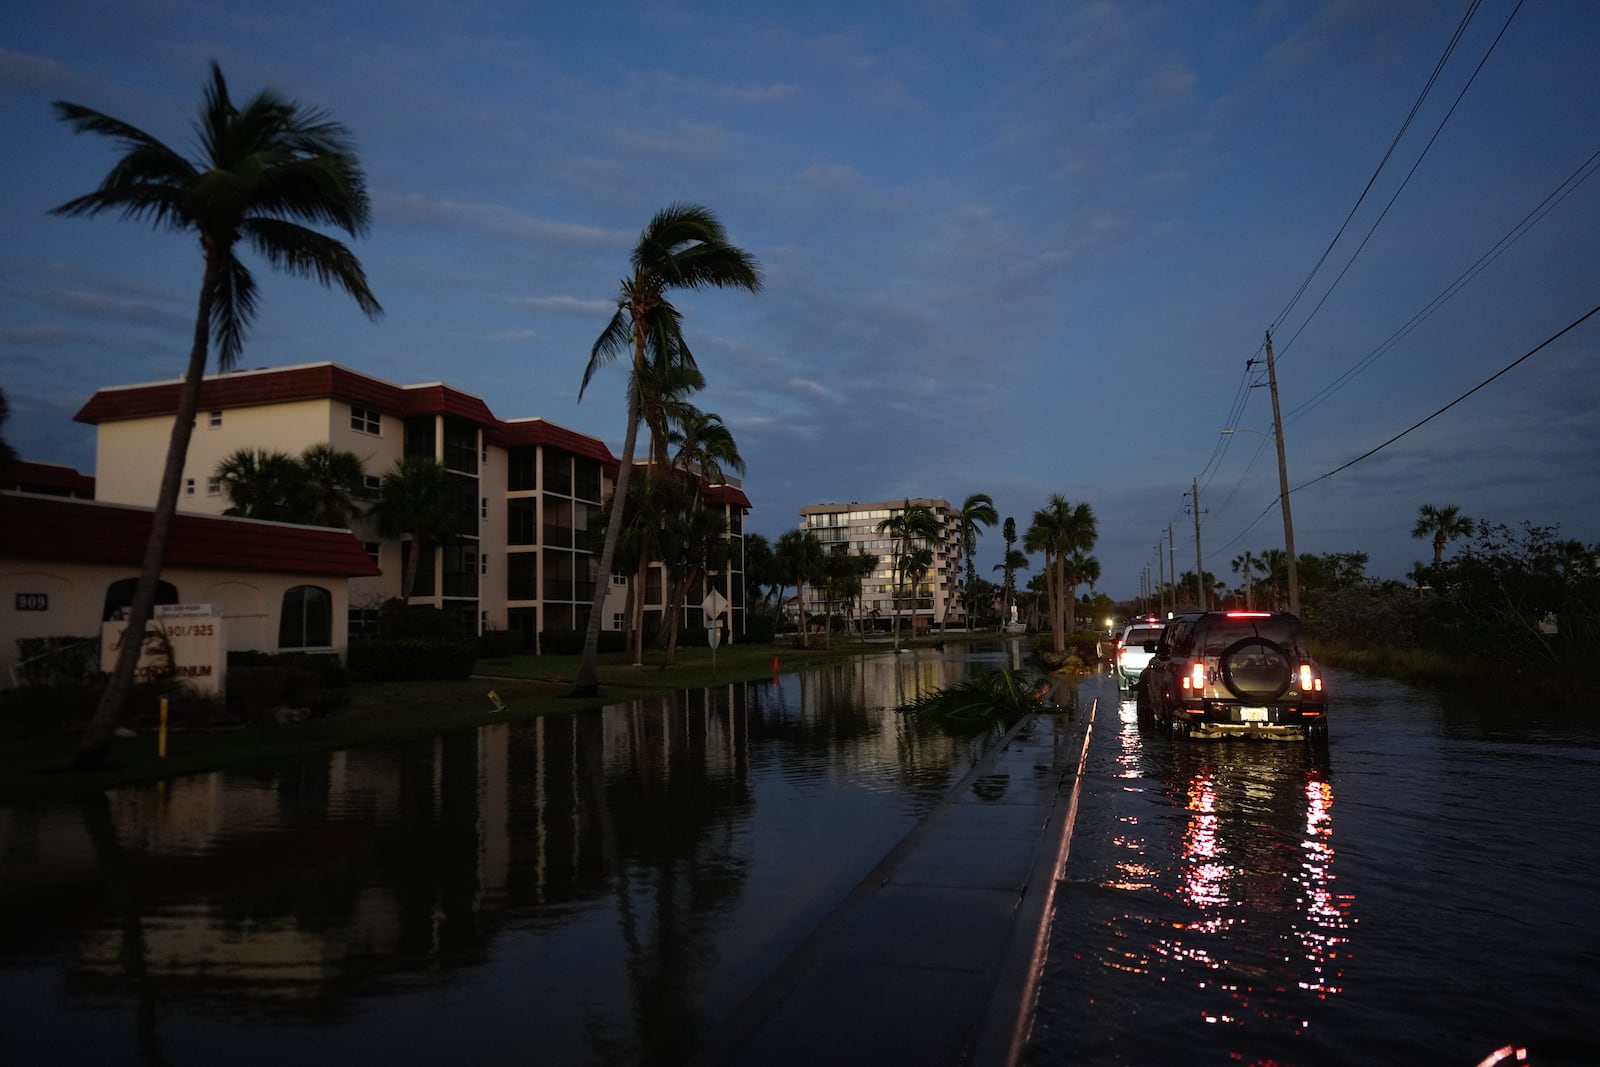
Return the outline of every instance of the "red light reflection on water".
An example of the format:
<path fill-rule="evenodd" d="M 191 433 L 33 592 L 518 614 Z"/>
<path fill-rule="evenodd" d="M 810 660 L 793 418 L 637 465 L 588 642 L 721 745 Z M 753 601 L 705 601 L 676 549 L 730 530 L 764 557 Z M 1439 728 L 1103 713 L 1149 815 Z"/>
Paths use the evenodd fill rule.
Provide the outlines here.
<path fill-rule="evenodd" d="M 1275 1016 L 1301 1033 L 1310 1023 L 1289 994 L 1296 989 L 1321 1001 L 1341 992 L 1353 897 L 1336 893 L 1332 786 L 1324 768 L 1310 767 L 1287 791 L 1281 778 L 1253 776 L 1248 765 L 1220 781 L 1216 769 L 1194 772 L 1185 785 L 1185 818 L 1175 896 L 1191 912 L 1151 945 L 1151 954 L 1184 969 L 1197 967 L 1196 988 L 1225 997 L 1223 1003 L 1200 1009 L 1200 1017 L 1206 1024 L 1243 1026 L 1253 1018 Z M 1274 960 L 1263 956 L 1277 950 L 1270 935 L 1277 917 L 1289 920 L 1289 929 L 1276 939 L 1299 949 Z"/>

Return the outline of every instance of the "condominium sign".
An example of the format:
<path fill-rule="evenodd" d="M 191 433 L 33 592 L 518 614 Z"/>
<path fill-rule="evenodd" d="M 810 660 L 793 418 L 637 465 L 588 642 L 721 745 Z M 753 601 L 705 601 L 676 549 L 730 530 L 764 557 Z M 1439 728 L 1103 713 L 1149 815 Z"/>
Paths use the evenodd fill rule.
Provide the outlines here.
<path fill-rule="evenodd" d="M 171 675 L 203 693 L 222 695 L 225 688 L 226 658 L 223 630 L 224 620 L 219 610 L 212 604 L 157 605 L 154 617 L 147 625 L 135 676 L 140 681 Z M 126 636 L 127 623 L 124 618 L 102 623 L 102 670 L 112 672 Z"/>

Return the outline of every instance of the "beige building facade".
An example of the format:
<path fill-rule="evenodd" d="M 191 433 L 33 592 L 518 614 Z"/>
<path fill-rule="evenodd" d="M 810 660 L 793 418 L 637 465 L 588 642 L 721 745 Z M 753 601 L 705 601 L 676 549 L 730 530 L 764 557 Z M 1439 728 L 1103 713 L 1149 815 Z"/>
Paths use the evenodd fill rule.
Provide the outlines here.
<path fill-rule="evenodd" d="M 884 629 L 892 626 L 897 608 L 903 623 L 915 629 L 944 625 L 959 627 L 966 626 L 966 610 L 959 597 L 960 555 L 957 515 L 943 498 L 904 498 L 891 501 L 812 504 L 799 508 L 800 528 L 816 536 L 826 551 L 862 552 L 877 557 L 877 566 L 864 581 L 859 614 L 869 627 Z M 932 511 L 942 533 L 936 543 L 914 542 L 912 548 L 928 547 L 934 550 L 934 567 L 915 587 L 904 575 L 898 579 L 904 587 L 897 592 L 895 558 L 900 546 L 894 538 L 878 531 L 879 524 L 900 514 L 907 503 L 925 505 Z"/>
<path fill-rule="evenodd" d="M 327 362 L 216 375 L 204 379 L 181 489 L 179 510 L 219 516 L 231 505 L 217 470 L 225 459 L 243 448 L 298 454 L 323 442 L 360 458 L 371 491 L 404 455 L 427 455 L 443 463 L 460 492 L 459 536 L 443 547 L 428 547 L 409 603 L 433 605 L 457 617 L 471 634 L 510 629 L 524 650 L 536 650 L 542 632 L 584 629 L 593 600 L 599 552 L 598 517 L 614 483 L 619 463 L 602 441 L 541 418 L 501 419 L 479 398 L 439 383 L 399 386 Z M 96 427 L 96 493 L 100 500 L 149 505 L 156 499 L 180 383 L 175 381 L 101 389 L 75 417 Z M 353 529 L 382 573 L 350 581 L 350 628 L 356 634 L 375 621 L 382 602 L 399 596 L 411 541 L 383 540 L 371 518 L 358 518 Z M 743 633 L 743 517 L 751 505 L 736 480 L 705 487 L 704 499 L 725 516 L 734 545 L 733 566 L 721 582 L 735 591 L 731 630 Z M 622 630 L 628 590 L 626 576 L 610 576 L 601 628 Z M 658 626 L 662 611 L 659 580 L 643 593 Z"/>

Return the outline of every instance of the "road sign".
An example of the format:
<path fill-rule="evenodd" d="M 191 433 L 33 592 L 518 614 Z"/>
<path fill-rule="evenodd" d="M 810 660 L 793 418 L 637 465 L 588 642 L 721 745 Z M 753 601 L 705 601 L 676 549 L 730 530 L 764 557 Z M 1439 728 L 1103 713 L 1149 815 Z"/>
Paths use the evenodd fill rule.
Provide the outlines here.
<path fill-rule="evenodd" d="M 717 590 L 712 590 L 705 598 L 702 604 L 702 608 L 708 620 L 724 614 L 728 606 L 728 601 Z"/>

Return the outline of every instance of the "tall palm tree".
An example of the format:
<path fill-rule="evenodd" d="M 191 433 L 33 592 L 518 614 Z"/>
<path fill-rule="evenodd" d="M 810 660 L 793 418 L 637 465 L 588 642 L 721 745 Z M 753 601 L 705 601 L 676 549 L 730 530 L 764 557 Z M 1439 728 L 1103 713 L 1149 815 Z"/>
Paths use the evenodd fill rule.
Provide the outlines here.
<path fill-rule="evenodd" d="M 1436 568 L 1442 562 L 1442 555 L 1448 541 L 1463 537 L 1470 537 L 1476 527 L 1475 521 L 1463 514 L 1455 504 L 1439 507 L 1429 504 L 1425 504 L 1420 507 L 1417 520 L 1412 531 L 1413 538 L 1432 538 L 1433 552 L 1433 564 Z"/>
<path fill-rule="evenodd" d="M 308 446 L 302 453 L 298 462 L 304 473 L 304 514 L 297 520 L 307 524 L 337 528 L 349 528 L 355 518 L 362 514 L 368 495 L 365 485 L 365 472 L 360 458 L 353 452 L 336 449 L 326 442 Z"/>
<path fill-rule="evenodd" d="M 913 634 L 914 632 L 915 606 L 928 575 L 935 563 L 934 549 L 925 544 L 913 548 L 902 558 L 901 569 L 911 586 L 913 605 Z"/>
<path fill-rule="evenodd" d="M 1053 651 L 1064 654 L 1065 642 L 1064 617 L 1070 605 L 1065 602 L 1067 587 L 1066 561 L 1073 552 L 1091 549 L 1097 537 L 1096 519 L 1090 505 L 1086 503 L 1072 504 L 1059 494 L 1052 494 L 1043 508 L 1035 511 L 1029 528 L 1024 536 L 1024 547 L 1029 551 L 1042 551 L 1045 555 L 1045 584 L 1050 613 Z"/>
<path fill-rule="evenodd" d="M 910 554 L 914 541 L 936 542 L 941 532 L 938 520 L 931 507 L 927 504 L 906 499 L 902 507 L 876 525 L 878 534 L 893 537 L 899 546 L 894 554 L 894 635 L 895 647 L 899 647 L 900 614 L 905 574 L 903 565 Z"/>
<path fill-rule="evenodd" d="M 823 545 L 810 530 L 791 529 L 782 534 L 774 549 L 780 573 L 787 582 L 796 586 L 799 612 L 799 630 L 802 647 L 809 647 L 809 632 L 806 601 L 806 590 L 824 578 L 825 554 Z"/>
<path fill-rule="evenodd" d="M 722 484 L 728 470 L 743 475 L 746 466 L 733 436 L 717 413 L 702 412 L 687 405 L 678 415 L 677 425 L 668 432 L 668 443 L 678 447 L 673 459 L 674 466 L 687 474 L 694 488 L 694 499 L 698 505 L 702 484 Z"/>
<path fill-rule="evenodd" d="M 108 212 L 197 236 L 204 262 L 191 349 L 174 417 L 161 484 L 128 621 L 131 633 L 142 633 L 152 613 L 211 341 L 216 340 L 220 370 L 233 368 L 257 309 L 257 283 L 236 252 L 242 239 L 273 267 L 343 289 L 370 318 L 382 314 L 358 260 L 343 243 L 309 227 L 331 225 L 355 237 L 366 233 L 370 211 L 364 175 L 343 126 L 270 90 L 262 91 L 240 107 L 233 104 L 219 66 L 213 62 L 196 127 L 199 155 L 188 159 L 139 128 L 98 111 L 65 101 L 54 102 L 55 115 L 78 132 L 111 137 L 124 152 L 95 190 L 54 208 L 54 215 L 92 216 Z M 104 763 L 144 642 L 125 640 L 110 679 L 77 750 L 73 765 L 88 769 Z"/>
<path fill-rule="evenodd" d="M 17 460 L 17 455 L 13 448 L 3 440 L 0 440 L 0 480 L 8 479 Z M 9 408 L 3 390 L 0 390 L 0 425 L 3 425 L 9 416 Z"/>
<path fill-rule="evenodd" d="M 408 455 L 397 460 L 393 468 L 383 475 L 373 512 L 380 534 L 387 539 L 399 539 L 409 536 L 412 542 L 402 578 L 401 599 L 414 596 L 422 558 L 435 546 L 447 543 L 459 532 L 460 492 L 455 479 L 438 460 L 426 455 Z"/>
<path fill-rule="evenodd" d="M 1015 518 L 1007 516 L 1002 525 L 1002 537 L 1005 547 L 1002 563 L 992 569 L 1003 570 L 1001 617 L 1002 628 L 1011 621 L 1009 611 L 1016 599 L 1015 574 L 1017 569 L 1026 569 L 1028 565 L 1026 556 L 1016 550 L 1018 537 Z"/>
<path fill-rule="evenodd" d="M 1092 588 L 1101 578 L 1101 565 L 1095 556 L 1086 555 L 1082 549 L 1075 549 L 1063 562 L 1063 575 L 1065 583 L 1066 594 L 1064 599 L 1069 613 L 1068 625 L 1071 630 L 1076 631 L 1077 586 L 1081 583 L 1086 583 Z"/>
<path fill-rule="evenodd" d="M 761 288 L 760 268 L 751 256 L 728 241 L 722 224 L 706 207 L 674 203 L 656 214 L 643 230 L 630 256 L 631 274 L 621 281 L 616 313 L 594 343 L 580 386 L 579 400 L 598 368 L 626 353 L 631 364 L 623 452 L 613 493 L 615 513 L 621 514 L 627 498 L 639 422 L 642 416 L 642 385 L 653 370 L 659 378 L 673 364 L 695 364 L 682 335 L 680 314 L 666 297 L 673 289 L 737 288 L 755 292 Z M 620 523 L 610 523 L 603 543 L 583 650 L 571 692 L 574 696 L 598 694 L 597 656 L 602 614 Z"/>
<path fill-rule="evenodd" d="M 1000 520 L 992 500 L 987 494 L 978 493 L 967 497 L 955 517 L 957 530 L 957 541 L 965 567 L 965 588 L 970 591 L 975 585 L 977 579 L 975 560 L 980 527 L 992 527 Z M 957 584 L 952 580 L 941 628 L 943 633 L 950 609 L 959 591 Z M 967 599 L 967 611 L 968 625 L 975 614 L 970 595 Z"/>
<path fill-rule="evenodd" d="M 767 603 L 775 583 L 773 552 L 771 543 L 763 534 L 747 532 L 743 535 L 744 575 L 747 604 Z"/>
<path fill-rule="evenodd" d="M 1241 573 L 1244 578 L 1246 589 L 1246 610 L 1255 610 L 1253 580 L 1255 572 L 1261 567 L 1262 563 L 1251 551 L 1247 550 L 1231 561 L 1231 567 L 1234 573 Z"/>

